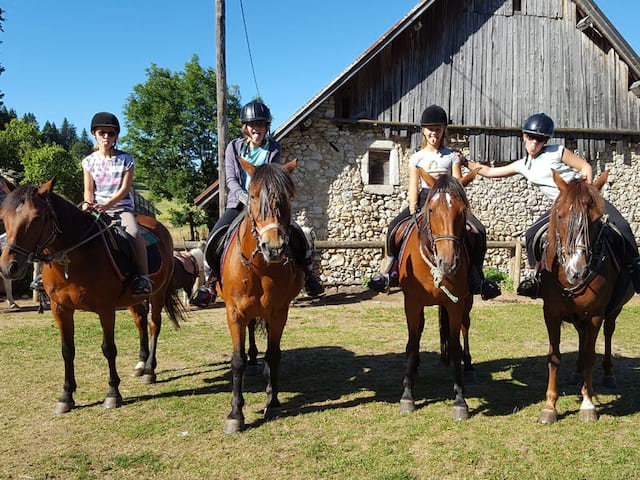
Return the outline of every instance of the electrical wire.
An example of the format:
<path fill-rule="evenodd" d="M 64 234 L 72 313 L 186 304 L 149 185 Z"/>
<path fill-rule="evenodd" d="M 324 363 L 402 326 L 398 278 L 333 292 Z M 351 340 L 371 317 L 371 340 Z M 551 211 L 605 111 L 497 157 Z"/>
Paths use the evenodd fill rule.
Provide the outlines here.
<path fill-rule="evenodd" d="M 243 0 L 240 0 L 240 5 L 242 16 L 246 41 L 251 68 L 256 89 L 257 97 L 261 98 L 255 71 L 252 55 L 249 39 L 244 10 L 243 4 Z"/>

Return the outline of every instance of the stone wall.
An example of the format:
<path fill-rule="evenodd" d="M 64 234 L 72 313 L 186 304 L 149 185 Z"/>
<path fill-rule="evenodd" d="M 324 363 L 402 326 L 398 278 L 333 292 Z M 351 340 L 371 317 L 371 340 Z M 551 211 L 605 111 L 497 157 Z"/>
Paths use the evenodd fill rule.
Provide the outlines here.
<path fill-rule="evenodd" d="M 409 131 L 388 129 L 378 126 L 341 124 L 328 120 L 334 117 L 331 101 L 327 101 L 317 109 L 311 117 L 293 130 L 282 141 L 284 160 L 298 158 L 298 168 L 293 172 L 298 191 L 293 207 L 297 221 L 305 226 L 311 227 L 319 240 L 366 241 L 382 241 L 385 237 L 387 225 L 407 203 L 408 159 L 417 146 L 419 135 Z M 467 188 L 474 213 L 486 225 L 489 240 L 512 240 L 514 232 L 522 231 L 550 207 L 548 200 L 518 174 L 509 178 L 496 179 L 476 178 Z M 640 148 L 634 143 L 621 154 L 615 152 L 617 144 L 613 143 L 593 163 L 595 176 L 605 168 L 610 170 L 609 182 L 604 191 L 605 198 L 613 202 L 631 223 L 636 237 L 640 236 L 640 209 L 635 198 L 640 188 L 640 177 L 635 173 L 640 159 Z M 362 284 L 380 268 L 384 255 L 380 248 L 366 249 L 335 249 L 318 251 L 316 258 L 318 272 L 327 286 Z M 363 182 L 362 165 L 366 160 L 368 150 L 375 141 L 392 142 L 398 158 L 398 184 L 376 190 Z M 494 266 L 507 273 L 511 254 L 510 249 L 490 249 L 484 266 Z M 449 138 L 449 144 L 464 151 L 469 148 L 465 135 L 457 134 Z M 527 268 L 523 260 L 522 269 Z"/>

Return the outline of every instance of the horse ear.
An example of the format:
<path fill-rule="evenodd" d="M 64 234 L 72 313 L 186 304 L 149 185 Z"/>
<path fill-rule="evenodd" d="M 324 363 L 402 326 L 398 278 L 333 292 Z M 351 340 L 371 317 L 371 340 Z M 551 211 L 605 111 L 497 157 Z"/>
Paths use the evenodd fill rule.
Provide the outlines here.
<path fill-rule="evenodd" d="M 465 175 L 459 180 L 462 185 L 466 187 L 470 182 L 474 180 L 481 168 L 476 168 Z"/>
<path fill-rule="evenodd" d="M 56 177 L 53 177 L 52 179 L 45 183 L 41 185 L 38 191 L 39 195 L 47 194 L 52 192 L 56 181 Z"/>
<path fill-rule="evenodd" d="M 254 174 L 256 167 L 252 164 L 240 156 L 237 156 L 238 160 L 243 170 L 252 177 Z"/>
<path fill-rule="evenodd" d="M 602 173 L 593 184 L 598 190 L 601 190 L 604 185 L 607 182 L 608 178 L 609 172 L 610 171 L 606 170 L 602 172 Z"/>
<path fill-rule="evenodd" d="M 565 192 L 567 184 L 557 171 L 555 169 L 551 169 L 554 182 L 555 182 L 561 192 Z"/>
<path fill-rule="evenodd" d="M 11 182 L 4 178 L 4 177 L 0 176 L 0 187 L 5 194 L 8 194 L 16 188 L 16 186 Z"/>
<path fill-rule="evenodd" d="M 432 176 L 421 168 L 417 167 L 420 177 L 428 184 L 430 188 L 433 188 L 437 180 L 436 178 Z"/>
<path fill-rule="evenodd" d="M 297 157 L 289 162 L 283 165 L 283 166 L 288 173 L 290 173 L 296 168 L 297 164 Z"/>

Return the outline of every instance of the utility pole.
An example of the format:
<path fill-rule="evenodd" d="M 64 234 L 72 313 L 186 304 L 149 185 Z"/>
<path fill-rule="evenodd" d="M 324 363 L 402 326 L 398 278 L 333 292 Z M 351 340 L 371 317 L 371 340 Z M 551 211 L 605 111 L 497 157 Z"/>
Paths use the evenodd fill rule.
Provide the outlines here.
<path fill-rule="evenodd" d="M 216 42 L 217 62 L 216 73 L 217 83 L 216 88 L 217 92 L 217 115 L 219 182 L 219 217 L 224 212 L 226 201 L 225 161 L 224 161 L 228 132 L 226 92 L 227 88 L 226 75 L 226 54 L 225 25 L 225 0 L 216 0 Z"/>

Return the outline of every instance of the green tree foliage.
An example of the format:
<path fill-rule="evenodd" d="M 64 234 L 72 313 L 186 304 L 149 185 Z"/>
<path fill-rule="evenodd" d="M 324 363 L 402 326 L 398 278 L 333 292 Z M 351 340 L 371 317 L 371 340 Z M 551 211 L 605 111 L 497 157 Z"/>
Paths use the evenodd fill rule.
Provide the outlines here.
<path fill-rule="evenodd" d="M 40 134 L 36 126 L 32 123 L 14 118 L 9 123 L 5 125 L 5 129 L 0 131 L 0 156 L 3 160 L 3 166 L 21 173 L 23 170 L 22 160 L 28 151 L 37 148 L 41 145 Z"/>
<path fill-rule="evenodd" d="M 212 68 L 204 69 L 200 66 L 198 58 L 195 54 L 182 72 L 173 72 L 153 64 L 147 70 L 147 82 L 135 85 L 124 109 L 128 134 L 122 139 L 125 146 L 135 157 L 138 178 L 142 179 L 154 195 L 162 198 L 175 199 L 188 203 L 217 178 L 217 138 L 216 75 Z M 228 94 L 228 116 L 234 119 L 229 125 L 230 137 L 236 136 L 240 133 L 239 117 L 240 105 L 237 87 L 233 87 Z"/>
<path fill-rule="evenodd" d="M 83 190 L 81 166 L 73 157 L 69 152 L 59 145 L 53 144 L 46 144 L 38 148 L 31 149 L 25 152 L 23 159 L 24 169 L 24 176 L 23 183 L 36 184 L 40 184 L 52 178 L 56 177 L 56 185 L 55 190 L 62 194 L 75 203 L 79 203 L 82 199 Z"/>

